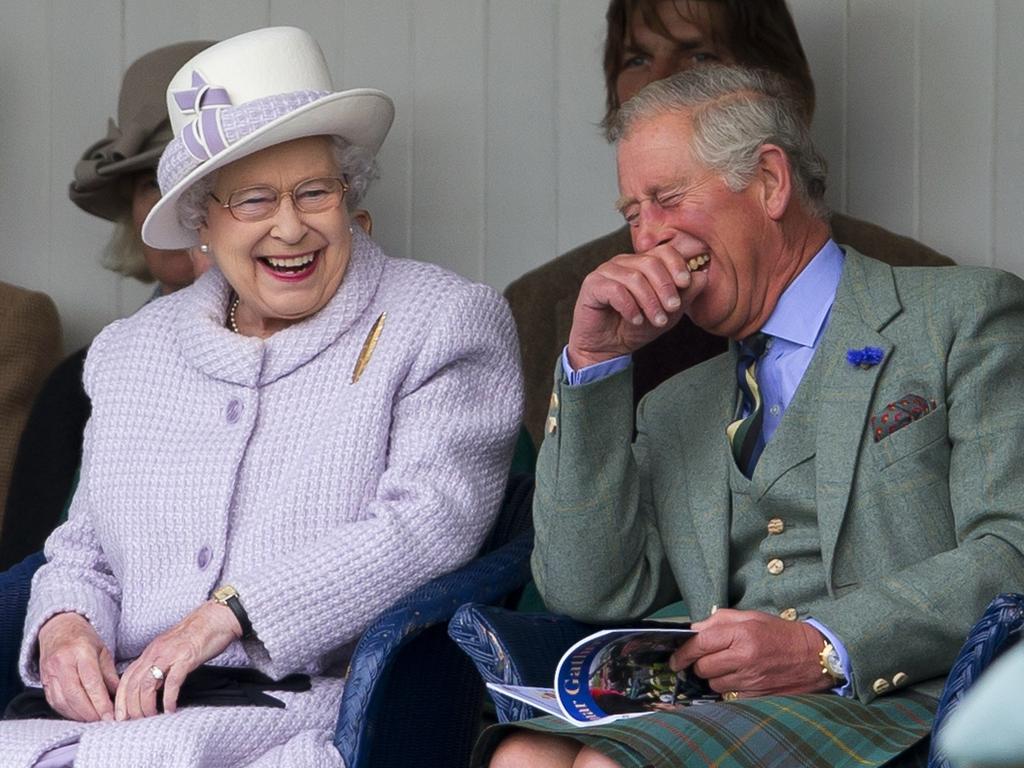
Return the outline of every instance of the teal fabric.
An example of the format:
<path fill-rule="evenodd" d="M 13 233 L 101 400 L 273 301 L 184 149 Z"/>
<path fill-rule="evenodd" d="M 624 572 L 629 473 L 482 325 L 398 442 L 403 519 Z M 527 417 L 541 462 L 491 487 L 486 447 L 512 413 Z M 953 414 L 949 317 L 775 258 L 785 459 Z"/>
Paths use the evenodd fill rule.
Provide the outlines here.
<path fill-rule="evenodd" d="M 847 259 L 828 326 L 812 364 L 819 389 L 806 410 L 814 425 L 813 440 L 784 441 L 789 412 L 749 482 L 752 499 L 790 489 L 814 500 L 821 564 L 817 577 L 794 607 L 812 614 L 842 640 L 851 658 L 856 695 L 863 704 L 911 690 L 935 697 L 965 636 L 994 593 L 1024 590 L 1024 465 L 1024 282 L 1003 272 L 983 268 L 895 269 L 846 248 Z M 549 609 L 595 623 L 633 620 L 681 598 L 697 620 L 730 603 L 730 582 L 736 566 L 731 550 L 730 452 L 724 431 L 736 408 L 735 351 L 684 372 L 644 398 L 637 412 L 637 441 L 631 442 L 631 371 L 579 388 L 568 388 L 557 370 L 550 416 L 554 428 L 539 452 L 534 513 L 536 544 L 532 560 L 535 579 Z M 876 443 L 868 427 L 870 418 L 909 393 L 937 401 L 936 410 Z M 878 365 L 857 368 L 847 361 L 848 350 L 880 348 L 884 357 Z M 769 611 L 784 607 L 763 594 L 744 601 L 744 607 Z M 799 469 L 813 460 L 813 484 Z"/>

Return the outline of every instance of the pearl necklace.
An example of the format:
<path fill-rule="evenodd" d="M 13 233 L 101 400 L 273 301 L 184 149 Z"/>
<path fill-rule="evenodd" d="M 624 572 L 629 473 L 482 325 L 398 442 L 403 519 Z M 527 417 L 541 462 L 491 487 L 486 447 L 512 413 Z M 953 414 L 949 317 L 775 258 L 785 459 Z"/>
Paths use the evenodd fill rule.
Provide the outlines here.
<path fill-rule="evenodd" d="M 238 328 L 236 315 L 240 300 L 239 296 L 235 294 L 229 306 L 228 319 L 228 326 L 233 333 L 240 334 L 239 328 Z"/>

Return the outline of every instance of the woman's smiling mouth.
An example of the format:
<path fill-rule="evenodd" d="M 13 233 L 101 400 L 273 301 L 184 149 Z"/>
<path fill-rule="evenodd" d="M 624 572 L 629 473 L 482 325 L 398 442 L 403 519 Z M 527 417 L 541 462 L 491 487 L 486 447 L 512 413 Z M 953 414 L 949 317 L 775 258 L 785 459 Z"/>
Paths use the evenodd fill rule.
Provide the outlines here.
<path fill-rule="evenodd" d="M 275 278 L 287 280 L 297 280 L 302 279 L 312 273 L 323 251 L 321 249 L 313 252 L 291 256 L 267 256 L 257 257 L 264 269 Z"/>

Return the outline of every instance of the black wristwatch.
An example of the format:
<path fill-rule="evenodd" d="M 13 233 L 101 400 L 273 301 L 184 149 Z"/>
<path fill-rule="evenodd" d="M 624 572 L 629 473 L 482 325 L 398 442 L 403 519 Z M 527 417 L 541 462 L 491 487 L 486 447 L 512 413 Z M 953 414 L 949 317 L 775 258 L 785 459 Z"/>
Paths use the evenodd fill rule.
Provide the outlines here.
<path fill-rule="evenodd" d="M 255 636 L 252 625 L 247 613 L 241 603 L 239 597 L 237 590 L 231 585 L 224 585 L 215 590 L 212 594 L 213 601 L 226 606 L 233 612 L 241 627 L 243 640 L 251 639 Z"/>

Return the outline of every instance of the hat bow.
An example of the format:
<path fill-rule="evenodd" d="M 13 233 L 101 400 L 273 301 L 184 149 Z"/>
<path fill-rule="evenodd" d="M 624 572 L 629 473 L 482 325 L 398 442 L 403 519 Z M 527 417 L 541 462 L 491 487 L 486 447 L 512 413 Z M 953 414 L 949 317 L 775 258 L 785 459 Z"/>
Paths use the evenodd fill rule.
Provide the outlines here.
<path fill-rule="evenodd" d="M 204 161 L 224 150 L 228 145 L 221 120 L 221 113 L 224 108 L 233 106 L 228 93 L 223 87 L 210 85 L 198 71 L 192 71 L 191 88 L 173 91 L 173 96 L 178 107 L 184 114 L 197 114 L 196 118 L 182 129 L 181 136 L 183 143 L 188 151 L 196 160 Z"/>

